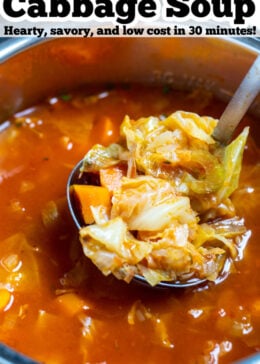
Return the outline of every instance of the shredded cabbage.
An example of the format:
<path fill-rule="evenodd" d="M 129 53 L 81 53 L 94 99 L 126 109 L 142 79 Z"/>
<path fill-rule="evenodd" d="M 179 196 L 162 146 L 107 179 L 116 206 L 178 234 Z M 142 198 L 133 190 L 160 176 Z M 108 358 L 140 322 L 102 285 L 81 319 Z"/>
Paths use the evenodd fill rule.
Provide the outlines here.
<path fill-rule="evenodd" d="M 122 151 L 122 147 L 118 144 L 111 144 L 110 146 L 106 147 L 103 146 L 99 144 L 97 144 L 93 146 L 93 147 L 87 154 L 84 159 L 83 164 L 82 171 L 89 172 L 93 172 L 98 171 L 102 168 L 106 168 L 113 165 L 117 164 L 119 161 L 120 152 Z"/>
<path fill-rule="evenodd" d="M 228 197 L 237 189 L 238 185 L 242 162 L 242 158 L 244 149 L 248 135 L 249 129 L 247 126 L 240 135 L 229 145 L 225 149 L 224 156 L 224 160 L 223 162 L 225 174 L 223 183 L 217 194 L 219 201 L 223 200 Z"/>
<path fill-rule="evenodd" d="M 223 147 L 211 137 L 213 131 L 217 123 L 216 119 L 178 110 L 163 120 L 155 117 L 141 118 L 135 121 L 126 116 L 121 125 L 121 137 L 120 144 L 113 144 L 107 147 L 96 145 L 85 156 L 82 172 L 97 173 L 102 170 L 116 166 L 123 162 L 128 164 L 128 169 L 117 187 L 111 191 L 111 210 L 104 215 L 104 206 L 91 207 L 95 223 L 80 229 L 80 238 L 84 253 L 105 275 L 112 274 L 128 283 L 137 274 L 143 276 L 152 287 L 162 281 L 184 281 L 194 278 L 205 278 L 209 280 L 215 280 L 222 270 L 227 259 L 236 259 L 238 255 L 238 246 L 246 231 L 243 220 L 237 217 L 230 196 L 238 185 L 243 153 L 248 133 L 248 127 L 227 147 Z"/>

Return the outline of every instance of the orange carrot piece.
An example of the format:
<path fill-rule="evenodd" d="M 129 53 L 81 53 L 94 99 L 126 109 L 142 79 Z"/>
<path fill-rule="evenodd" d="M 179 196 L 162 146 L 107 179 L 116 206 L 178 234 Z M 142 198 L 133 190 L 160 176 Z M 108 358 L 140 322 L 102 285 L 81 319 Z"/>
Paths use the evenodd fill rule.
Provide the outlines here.
<path fill-rule="evenodd" d="M 7 289 L 3 288 L 4 289 L 0 289 L 0 311 L 2 311 L 6 308 L 9 303 L 11 299 L 11 294 Z"/>
<path fill-rule="evenodd" d="M 111 206 L 111 195 L 108 189 L 104 187 L 100 186 L 84 185 L 73 185 L 73 191 L 77 200 L 85 223 L 90 224 L 94 223 L 94 218 L 90 206 L 96 207 L 101 205 L 105 207 L 109 210 Z"/>
<path fill-rule="evenodd" d="M 113 191 L 118 188 L 120 187 L 122 177 L 126 175 L 126 169 L 127 167 L 123 165 L 119 165 L 111 167 L 110 167 L 103 169 L 100 170 L 100 181 L 102 186 L 106 187 L 109 191 Z"/>
<path fill-rule="evenodd" d="M 71 292 L 72 293 L 66 293 L 62 295 L 57 297 L 55 300 L 62 311 L 69 316 L 74 316 L 85 308 L 89 308 L 88 307 L 83 299 L 75 293 Z"/>

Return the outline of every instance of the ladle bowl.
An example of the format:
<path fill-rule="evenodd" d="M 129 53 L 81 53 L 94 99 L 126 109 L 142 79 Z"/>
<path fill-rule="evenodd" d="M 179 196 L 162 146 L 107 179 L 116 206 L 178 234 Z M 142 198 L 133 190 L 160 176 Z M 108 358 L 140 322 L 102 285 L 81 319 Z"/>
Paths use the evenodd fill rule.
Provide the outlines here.
<path fill-rule="evenodd" d="M 260 56 L 258 56 L 243 79 L 241 83 L 231 99 L 222 115 L 218 124 L 213 133 L 213 137 L 219 142 L 224 145 L 229 142 L 235 129 L 245 114 L 257 95 L 260 89 Z M 73 169 L 69 177 L 67 184 L 67 197 L 69 209 L 72 217 L 78 229 L 82 228 L 84 224 L 82 219 L 72 192 L 71 187 L 74 184 L 85 184 L 82 180 L 82 175 L 81 168 L 83 164 L 83 160 L 81 160 Z M 208 281 L 205 279 L 192 278 L 184 281 L 161 282 L 155 286 L 157 288 L 186 288 L 203 284 Z M 227 259 L 226 262 L 215 282 L 218 283 L 224 279 L 228 274 L 229 263 Z M 142 284 L 149 285 L 145 278 L 139 275 L 135 275 L 133 279 L 135 281 Z"/>
<path fill-rule="evenodd" d="M 81 168 L 83 164 L 83 160 L 81 160 L 73 169 L 68 179 L 66 192 L 69 210 L 75 224 L 78 229 L 82 228 L 85 225 L 82 219 L 72 192 L 72 186 L 77 183 L 78 184 L 86 184 L 82 180 L 82 175 Z M 187 281 L 161 282 L 154 287 L 159 288 L 184 288 L 194 286 L 205 283 L 207 281 L 197 278 L 193 278 Z M 149 285 L 145 278 L 139 275 L 135 275 L 133 279 L 134 282 L 144 285 L 149 286 Z M 223 274 L 224 276 L 224 271 Z"/>

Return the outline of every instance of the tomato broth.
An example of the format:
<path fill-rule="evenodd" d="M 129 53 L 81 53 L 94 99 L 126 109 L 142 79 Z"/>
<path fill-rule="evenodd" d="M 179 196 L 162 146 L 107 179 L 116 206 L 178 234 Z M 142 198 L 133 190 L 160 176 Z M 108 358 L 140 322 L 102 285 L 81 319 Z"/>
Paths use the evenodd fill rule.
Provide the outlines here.
<path fill-rule="evenodd" d="M 94 87 L 49 98 L 45 102 L 15 115 L 2 125 L 0 138 L 0 340 L 15 349 L 43 363 L 136 363 L 229 363 L 260 350 L 260 298 L 259 294 L 260 278 L 258 271 L 260 266 L 259 225 L 258 221 L 260 164 L 258 139 L 259 127 L 251 116 L 244 117 L 243 125 L 250 125 L 250 134 L 245 151 L 239 189 L 232 196 L 238 215 L 244 218 L 248 231 L 245 241 L 246 246 L 226 279 L 218 284 L 210 283 L 189 289 L 157 290 L 122 282 L 111 276 L 104 277 L 83 254 L 78 238 L 78 232 L 69 213 L 65 194 L 67 179 L 73 167 L 95 143 L 107 145 L 119 139 L 119 126 L 126 114 L 133 118 L 166 115 L 180 109 L 219 118 L 225 106 L 209 93 L 202 91 L 185 92 L 175 91 L 168 87 L 148 87 L 136 85 Z"/>

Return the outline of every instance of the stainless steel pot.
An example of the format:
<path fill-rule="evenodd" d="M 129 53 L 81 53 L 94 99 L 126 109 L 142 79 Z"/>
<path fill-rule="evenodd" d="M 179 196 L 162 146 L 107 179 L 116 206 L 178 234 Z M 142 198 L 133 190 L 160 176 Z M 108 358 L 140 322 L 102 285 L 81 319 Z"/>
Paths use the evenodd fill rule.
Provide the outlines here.
<path fill-rule="evenodd" d="M 132 82 L 170 84 L 178 88 L 190 88 L 200 86 L 211 90 L 221 98 L 228 99 L 236 88 L 255 57 L 260 51 L 260 43 L 257 39 L 183 38 L 93 38 L 89 39 L 71 38 L 40 41 L 36 38 L 16 38 L 3 42 L 0 46 L 0 112 L 0 120 L 4 119 L 9 115 L 40 100 L 48 95 L 57 93 L 89 83 Z M 260 95 L 254 107 L 255 112 L 260 113 Z"/>
<path fill-rule="evenodd" d="M 18 38 L 5 40 L 1 38 L 0 46 L 0 122 L 19 110 L 34 104 L 47 96 L 67 91 L 80 86 L 95 83 L 111 83 L 124 82 L 154 84 L 170 84 L 177 88 L 186 89 L 202 87 L 210 90 L 219 97 L 227 100 L 233 93 L 256 56 L 260 51 L 260 43 L 258 39 L 202 38 L 99 38 L 83 39 L 75 38 L 51 39 L 40 41 L 35 38 Z M 0 363 L 30 364 L 34 362 L 21 356 L 5 347 L 0 345 Z M 258 364 L 260 359 L 258 354 L 238 363 Z M 250 111 L 260 115 L 260 94 Z"/>

